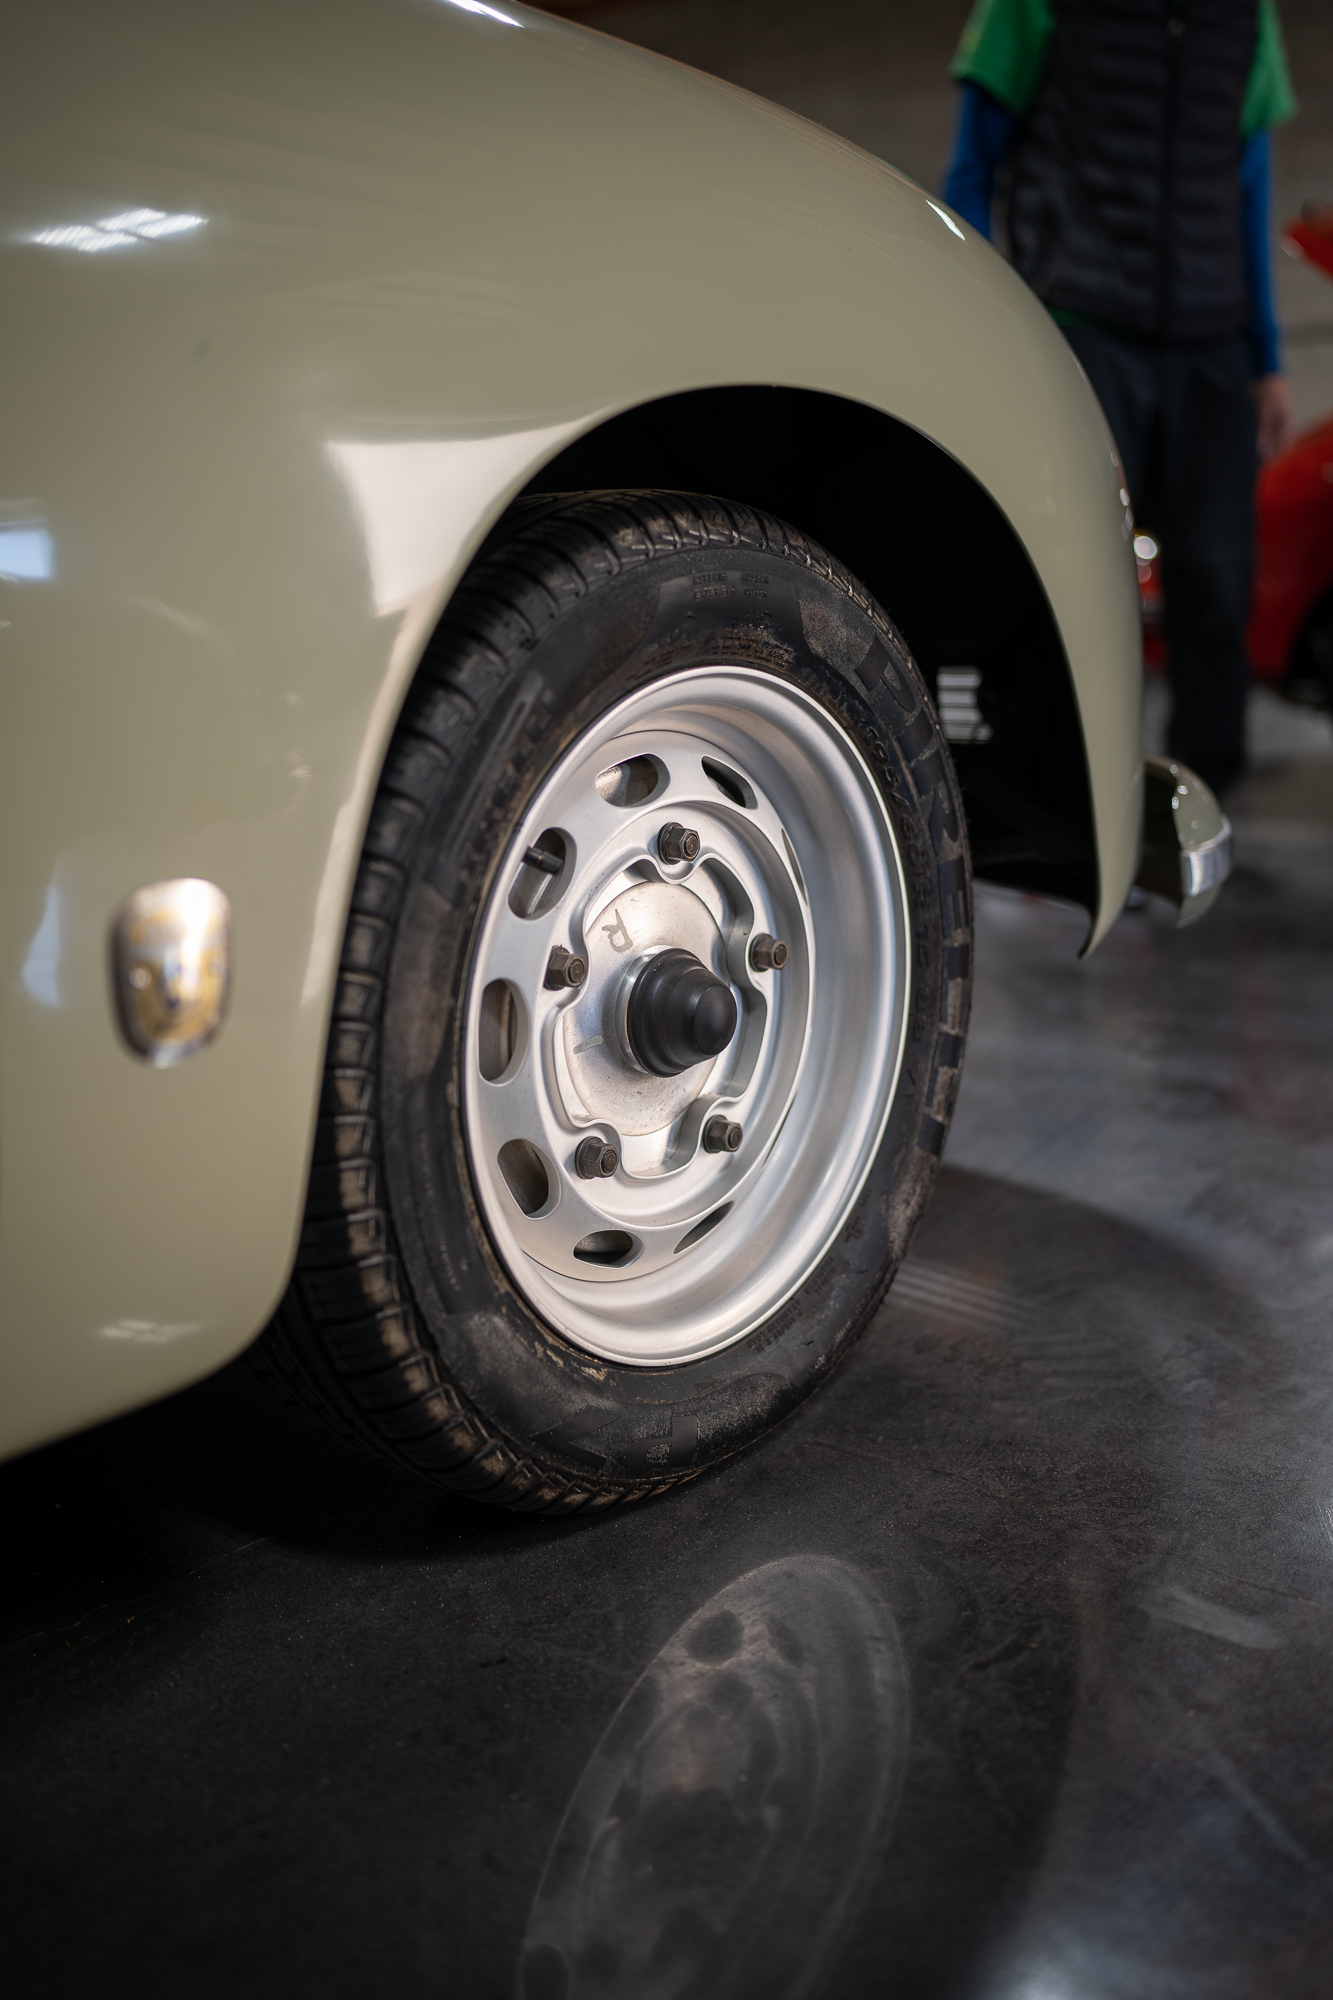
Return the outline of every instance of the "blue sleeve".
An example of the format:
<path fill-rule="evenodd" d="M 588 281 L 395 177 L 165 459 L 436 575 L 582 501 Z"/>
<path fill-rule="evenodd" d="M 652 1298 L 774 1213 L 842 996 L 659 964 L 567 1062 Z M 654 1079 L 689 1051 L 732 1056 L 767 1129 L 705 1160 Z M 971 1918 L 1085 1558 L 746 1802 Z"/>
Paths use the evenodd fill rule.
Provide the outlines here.
<path fill-rule="evenodd" d="M 952 156 L 942 187 L 944 201 L 989 240 L 991 236 L 991 209 L 996 171 L 1010 152 L 1022 120 L 978 84 L 967 82 L 962 83 Z"/>
<path fill-rule="evenodd" d="M 1256 378 L 1281 371 L 1280 341 L 1273 308 L 1269 225 L 1271 182 L 1270 142 L 1267 129 L 1254 132 L 1243 144 L 1240 169 L 1242 241 L 1250 311 L 1247 326 L 1251 371 Z"/>

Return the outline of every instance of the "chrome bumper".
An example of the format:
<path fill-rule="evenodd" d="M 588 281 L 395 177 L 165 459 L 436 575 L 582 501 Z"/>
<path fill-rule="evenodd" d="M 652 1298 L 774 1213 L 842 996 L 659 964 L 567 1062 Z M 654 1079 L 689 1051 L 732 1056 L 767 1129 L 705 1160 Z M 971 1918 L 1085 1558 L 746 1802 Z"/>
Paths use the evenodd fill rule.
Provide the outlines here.
<path fill-rule="evenodd" d="M 1178 927 L 1197 921 L 1212 904 L 1232 869 L 1232 829 L 1210 788 L 1187 767 L 1167 758 L 1146 758 L 1143 850 L 1135 885 L 1172 902 L 1178 910 Z"/>

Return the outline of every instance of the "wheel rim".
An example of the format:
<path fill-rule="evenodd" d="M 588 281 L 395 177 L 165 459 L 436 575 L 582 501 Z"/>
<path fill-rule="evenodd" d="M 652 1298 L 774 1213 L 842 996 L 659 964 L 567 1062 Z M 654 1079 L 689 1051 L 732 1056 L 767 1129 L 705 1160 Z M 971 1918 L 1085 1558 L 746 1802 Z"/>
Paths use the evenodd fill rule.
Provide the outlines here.
<path fill-rule="evenodd" d="M 483 914 L 467 990 L 464 1108 L 470 1165 L 485 1221 L 512 1280 L 540 1316 L 580 1347 L 619 1364 L 651 1366 L 702 1357 L 744 1337 L 796 1292 L 834 1240 L 869 1173 L 893 1103 L 908 1011 L 909 960 L 903 866 L 880 794 L 860 753 L 836 720 L 798 689 L 768 674 L 722 665 L 671 675 L 619 703 L 568 749 L 545 781 L 504 855 Z M 723 1051 L 666 1076 L 646 1069 L 629 1004 L 650 961 L 668 949 L 690 954 L 732 993 L 738 1025 Z M 670 826 L 699 835 L 698 855 L 674 860 Z M 781 969 L 763 966 L 765 936 L 789 947 Z"/>

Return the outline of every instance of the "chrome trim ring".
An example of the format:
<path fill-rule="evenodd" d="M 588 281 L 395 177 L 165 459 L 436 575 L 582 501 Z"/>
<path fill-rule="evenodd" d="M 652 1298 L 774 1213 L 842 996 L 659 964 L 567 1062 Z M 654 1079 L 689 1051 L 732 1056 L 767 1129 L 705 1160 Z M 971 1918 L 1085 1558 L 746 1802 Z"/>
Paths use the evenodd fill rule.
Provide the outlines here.
<path fill-rule="evenodd" d="M 614 1362 L 650 1367 L 705 1356 L 741 1338 L 789 1299 L 829 1249 L 863 1185 L 884 1134 L 902 1059 L 911 980 L 906 886 L 899 852 L 880 792 L 855 744 L 834 718 L 799 689 L 766 673 L 721 665 L 671 675 L 621 702 L 566 751 L 533 801 L 499 865 L 479 929 L 467 991 L 463 1104 L 470 1166 L 487 1228 L 515 1285 L 539 1315 L 580 1347 Z M 651 1075 L 637 1063 L 624 1026 L 630 989 L 650 956 L 673 945 L 691 951 L 732 988 L 740 1024 L 723 1054 L 674 1076 Z M 699 833 L 697 857 L 663 861 L 657 835 L 671 822 Z M 546 983 L 555 951 L 584 958 L 587 975 L 574 989 Z M 782 968 L 755 969 L 748 945 L 762 933 L 789 946 Z M 736 1150 L 704 1144 L 705 1126 L 719 1113 L 743 1131 Z M 590 1136 L 618 1158 L 590 1178 L 574 1164 Z"/>
<path fill-rule="evenodd" d="M 1198 897 L 1220 887 L 1231 874 L 1233 855 L 1233 832 L 1229 821 L 1223 815 L 1221 831 L 1195 847 L 1181 849 L 1181 886 L 1183 896 L 1187 899 Z"/>

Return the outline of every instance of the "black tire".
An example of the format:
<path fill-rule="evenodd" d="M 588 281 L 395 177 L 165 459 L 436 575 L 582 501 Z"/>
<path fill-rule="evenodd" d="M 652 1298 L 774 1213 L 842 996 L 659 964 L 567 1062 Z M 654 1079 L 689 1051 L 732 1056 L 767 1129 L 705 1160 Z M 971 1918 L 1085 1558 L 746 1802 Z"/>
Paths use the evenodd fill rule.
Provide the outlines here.
<path fill-rule="evenodd" d="M 551 496 L 513 508 L 460 587 L 426 652 L 386 761 L 355 885 L 335 997 L 305 1221 L 291 1287 L 255 1355 L 263 1373 L 319 1420 L 432 1480 L 497 1504 L 552 1513 L 605 1505 L 659 1492 L 747 1445 L 794 1411 L 844 1357 L 882 1298 L 928 1195 L 955 1100 L 970 994 L 971 894 L 964 821 L 953 767 L 922 677 L 894 628 L 861 585 L 796 530 L 734 502 L 672 494 L 625 492 Z M 552 1331 L 525 1302 L 489 1238 L 469 1172 L 460 1093 L 462 997 L 481 914 L 507 842 L 552 762 L 614 701 L 682 666 L 721 661 L 790 680 L 838 720 L 874 774 L 903 860 L 913 977 L 899 1082 L 869 1175 L 824 1258 L 777 1313 L 722 1352 L 661 1368 L 608 1364 Z M 663 619 L 664 587 L 707 570 L 728 580 L 689 614 Z M 738 586 L 781 583 L 761 602 Z"/>

